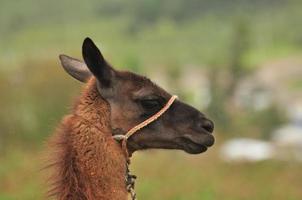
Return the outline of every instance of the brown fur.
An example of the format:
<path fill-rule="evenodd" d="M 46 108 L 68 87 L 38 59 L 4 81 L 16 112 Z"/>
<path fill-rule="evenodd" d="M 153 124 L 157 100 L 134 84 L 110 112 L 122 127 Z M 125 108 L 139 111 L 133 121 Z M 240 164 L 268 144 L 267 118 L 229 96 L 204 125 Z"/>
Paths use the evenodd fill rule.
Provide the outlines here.
<path fill-rule="evenodd" d="M 127 193 L 124 180 L 125 170 L 125 158 L 119 144 L 113 140 L 109 121 L 108 121 L 110 113 L 108 104 L 101 97 L 98 93 L 96 86 L 96 82 L 93 77 L 86 86 L 80 99 L 76 104 L 71 114 L 65 117 L 62 122 L 51 142 L 52 145 L 55 149 L 54 158 L 55 174 L 52 175 L 53 185 L 50 195 L 55 197 L 60 200 L 72 199 L 73 200 L 86 200 L 102 199 L 106 200 L 119 199 L 117 200 L 127 199 Z"/>
<path fill-rule="evenodd" d="M 131 128 L 150 117 L 163 107 L 171 96 L 171 95 L 148 79 L 137 74 L 129 72 L 124 72 L 116 70 L 107 63 L 100 52 L 91 39 L 87 38 L 83 41 L 82 52 L 85 63 L 67 56 L 61 55 L 60 59 L 65 70 L 73 77 L 83 82 L 89 80 L 79 100 L 75 105 L 70 115 L 65 117 L 52 140 L 53 151 L 52 151 L 54 171 L 52 178 L 53 184 L 50 194 L 60 200 L 124 200 L 128 198 L 125 183 L 126 159 L 120 146 L 111 136 L 117 134 L 124 134 Z M 194 108 L 176 99 L 168 110 L 157 120 L 137 132 L 127 140 L 127 149 L 130 154 L 138 150 L 155 148 L 164 149 L 180 149 L 192 154 L 198 154 L 204 152 L 215 143 L 212 133 L 214 128 L 213 122 L 205 117 L 205 115 Z"/>

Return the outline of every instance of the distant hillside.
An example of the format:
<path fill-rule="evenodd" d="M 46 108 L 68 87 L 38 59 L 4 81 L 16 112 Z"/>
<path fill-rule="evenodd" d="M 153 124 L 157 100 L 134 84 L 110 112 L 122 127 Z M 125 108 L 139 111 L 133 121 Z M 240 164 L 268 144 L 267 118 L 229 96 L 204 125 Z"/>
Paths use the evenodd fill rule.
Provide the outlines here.
<path fill-rule="evenodd" d="M 221 64 L 225 62 L 233 35 L 233 29 L 242 24 L 249 30 L 250 52 L 246 62 L 252 65 L 260 62 L 270 57 L 286 55 L 296 53 L 301 53 L 302 45 L 302 28 L 301 24 L 302 14 L 302 1 L 296 0 L 256 0 L 252 1 L 244 0 L 193 0 L 189 1 L 183 0 L 148 0 L 142 1 L 138 0 L 126 1 L 121 0 L 101 1 L 93 0 L 89 2 L 77 0 L 73 1 L 67 0 L 57 1 L 35 0 L 13 1 L 4 0 L 0 2 L 0 70 L 5 64 L 20 65 L 19 61 L 52 58 L 63 52 L 73 52 L 78 55 L 80 46 L 83 38 L 89 35 L 102 44 L 103 48 L 108 51 L 117 63 L 122 65 L 128 62 L 133 62 L 138 57 L 143 59 L 135 62 L 162 64 L 190 62 L 199 64 L 204 63 L 216 63 Z"/>

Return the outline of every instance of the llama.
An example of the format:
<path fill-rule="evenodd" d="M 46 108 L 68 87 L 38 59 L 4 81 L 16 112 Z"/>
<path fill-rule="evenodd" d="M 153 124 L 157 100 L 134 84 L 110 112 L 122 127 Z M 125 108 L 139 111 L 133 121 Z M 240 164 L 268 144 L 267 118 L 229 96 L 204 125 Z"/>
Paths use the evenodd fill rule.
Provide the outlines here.
<path fill-rule="evenodd" d="M 114 200 L 126 200 L 128 195 L 125 180 L 125 174 L 127 170 L 127 158 L 119 142 L 115 140 L 112 136 L 122 135 L 141 122 L 151 117 L 165 106 L 171 95 L 145 77 L 129 72 L 116 70 L 106 61 L 100 51 L 90 38 L 85 38 L 82 47 L 82 53 L 84 62 L 65 55 L 60 55 L 61 63 L 66 72 L 79 81 L 86 83 L 85 87 L 80 97 L 75 104 L 70 114 L 64 117 L 58 129 L 51 139 L 53 160 L 52 188 L 49 194 L 57 199 L 62 200 Z M 204 152 L 214 144 L 214 138 L 212 134 L 214 126 L 212 121 L 196 109 L 176 99 L 165 113 L 153 122 L 139 130 L 135 134 L 128 138 L 126 147 L 129 157 L 136 151 L 146 149 L 156 148 L 165 149 L 179 149 L 191 154 L 198 154 Z"/>

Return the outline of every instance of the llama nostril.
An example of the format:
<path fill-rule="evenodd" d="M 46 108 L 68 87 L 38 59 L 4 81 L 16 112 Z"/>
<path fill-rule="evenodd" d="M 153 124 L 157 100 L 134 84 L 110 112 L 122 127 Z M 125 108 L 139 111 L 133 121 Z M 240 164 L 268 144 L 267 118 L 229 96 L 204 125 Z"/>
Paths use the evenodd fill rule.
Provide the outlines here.
<path fill-rule="evenodd" d="M 205 119 L 203 119 L 201 123 L 201 127 L 207 131 L 211 133 L 213 132 L 214 128 L 214 124 L 211 120 Z"/>

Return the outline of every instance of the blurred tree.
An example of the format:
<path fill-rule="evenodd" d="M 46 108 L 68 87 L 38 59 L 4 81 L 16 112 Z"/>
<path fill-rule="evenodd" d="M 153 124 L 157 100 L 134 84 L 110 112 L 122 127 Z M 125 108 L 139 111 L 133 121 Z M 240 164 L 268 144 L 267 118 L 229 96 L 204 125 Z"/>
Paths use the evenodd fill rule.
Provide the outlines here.
<path fill-rule="evenodd" d="M 284 114 L 277 105 L 273 104 L 262 110 L 255 110 L 251 107 L 239 108 L 235 106 L 234 97 L 235 93 L 242 79 L 251 73 L 251 70 L 247 67 L 245 59 L 249 51 L 250 43 L 248 24 L 245 20 L 241 19 L 236 21 L 232 38 L 230 43 L 228 63 L 223 70 L 216 67 L 210 69 L 211 100 L 208 111 L 215 121 L 217 122 L 218 128 L 221 128 L 225 132 L 229 132 L 236 135 L 251 135 L 267 139 L 275 128 L 286 121 L 286 118 Z"/>
<path fill-rule="evenodd" d="M 224 129 L 224 130 L 228 128 L 228 124 L 229 118 L 226 109 L 225 105 L 227 98 L 226 99 L 226 94 L 221 84 L 219 84 L 219 79 L 220 69 L 216 67 L 212 67 L 214 68 L 211 68 L 209 73 L 210 89 L 211 96 L 210 103 L 207 109 L 208 114 L 209 112 L 210 117 L 214 119 L 216 125 L 217 124 L 218 124 L 218 128 Z"/>
<path fill-rule="evenodd" d="M 229 51 L 229 60 L 227 66 L 223 70 L 217 67 L 211 68 L 210 73 L 210 81 L 211 101 L 208 107 L 208 111 L 210 114 L 224 130 L 229 130 L 233 127 L 230 121 L 230 113 L 234 111 L 234 106 L 233 97 L 240 80 L 247 72 L 247 68 L 244 64 L 244 59 L 249 49 L 249 36 L 248 23 L 244 19 L 238 18 L 234 25 L 234 30 L 230 44 Z"/>
<path fill-rule="evenodd" d="M 226 94 L 229 101 L 228 103 L 232 103 L 231 99 L 233 96 L 240 79 L 242 79 L 246 74 L 248 69 L 245 65 L 245 60 L 244 60 L 249 50 L 250 42 L 249 44 L 250 39 L 249 34 L 248 23 L 244 20 L 239 18 L 235 24 L 234 29 L 233 37 L 231 41 L 230 48 L 229 63 L 227 67 L 229 79 L 228 88 L 227 86 Z"/>

